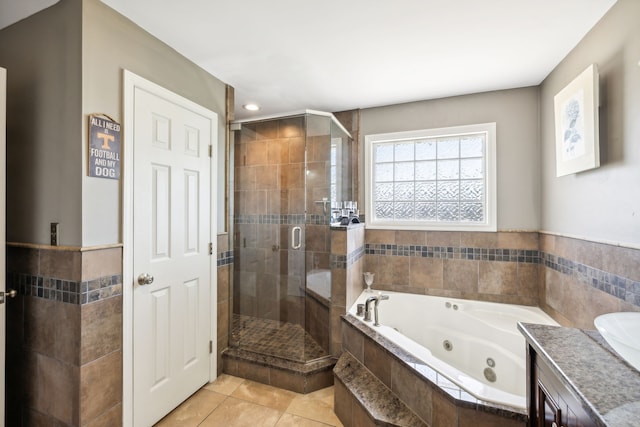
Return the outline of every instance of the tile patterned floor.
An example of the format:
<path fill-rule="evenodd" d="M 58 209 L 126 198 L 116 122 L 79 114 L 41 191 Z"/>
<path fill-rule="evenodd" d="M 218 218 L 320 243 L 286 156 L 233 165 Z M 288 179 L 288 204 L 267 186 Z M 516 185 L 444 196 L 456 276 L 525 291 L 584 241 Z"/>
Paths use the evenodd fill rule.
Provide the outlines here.
<path fill-rule="evenodd" d="M 334 395 L 333 386 L 305 395 L 223 374 L 216 381 L 202 388 L 158 423 L 155 427 L 189 427 L 193 426 L 212 427 L 311 427 L 343 426 L 333 411 Z"/>
<path fill-rule="evenodd" d="M 234 314 L 232 321 L 232 328 L 231 345 L 249 351 L 300 362 L 313 360 L 328 356 L 327 352 L 299 325 L 285 322 Z"/>

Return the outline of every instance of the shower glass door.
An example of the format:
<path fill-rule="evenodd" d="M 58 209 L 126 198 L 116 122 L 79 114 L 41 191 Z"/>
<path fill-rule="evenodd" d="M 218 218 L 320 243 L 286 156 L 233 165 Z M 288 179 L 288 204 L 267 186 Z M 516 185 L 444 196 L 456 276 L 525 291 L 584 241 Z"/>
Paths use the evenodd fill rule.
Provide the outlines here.
<path fill-rule="evenodd" d="M 305 329 L 305 256 L 306 242 L 305 205 L 306 158 L 305 115 L 244 123 L 234 135 L 234 288 L 231 322 L 230 346 L 256 353 L 301 362 L 307 361 L 307 348 L 312 347 Z"/>

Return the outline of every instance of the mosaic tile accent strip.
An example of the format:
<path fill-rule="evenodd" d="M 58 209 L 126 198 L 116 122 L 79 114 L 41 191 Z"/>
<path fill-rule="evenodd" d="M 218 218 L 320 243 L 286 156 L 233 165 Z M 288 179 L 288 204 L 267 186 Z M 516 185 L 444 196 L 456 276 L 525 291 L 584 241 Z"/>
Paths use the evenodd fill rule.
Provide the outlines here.
<path fill-rule="evenodd" d="M 233 251 L 224 251 L 226 252 L 222 252 L 218 253 L 217 260 L 217 267 L 225 266 L 226 265 L 233 264 L 234 260 L 234 255 Z"/>
<path fill-rule="evenodd" d="M 495 261 L 516 262 L 537 264 L 540 263 L 540 252 L 536 250 L 504 249 L 440 246 L 402 245 L 388 244 L 365 244 L 365 254 L 389 256 L 398 256 L 421 257 L 444 259 L 458 259 L 484 261 Z"/>
<path fill-rule="evenodd" d="M 16 273 L 8 275 L 8 281 L 12 287 L 16 288 L 21 295 L 46 299 L 71 304 L 82 305 L 116 296 L 122 294 L 122 275 L 107 276 L 89 281 L 78 282 L 25 274 Z"/>
<path fill-rule="evenodd" d="M 634 305 L 640 306 L 640 282 L 636 281 L 611 273 L 588 266 L 553 254 L 543 253 L 543 260 L 545 267 L 549 268 L 566 275 L 575 277 L 579 282 L 593 287 Z"/>
<path fill-rule="evenodd" d="M 236 215 L 234 218 L 234 224 L 305 224 L 305 214 L 264 214 L 262 215 Z"/>
<path fill-rule="evenodd" d="M 340 255 L 330 254 L 330 268 L 346 269 L 349 266 L 353 264 L 365 255 L 365 247 L 360 247 L 346 255 Z"/>
<path fill-rule="evenodd" d="M 238 215 L 234 217 L 234 224 L 273 224 L 292 225 L 297 224 L 330 225 L 330 219 L 327 215 L 307 214 L 309 215 L 301 214 L 264 214 L 262 215 Z"/>

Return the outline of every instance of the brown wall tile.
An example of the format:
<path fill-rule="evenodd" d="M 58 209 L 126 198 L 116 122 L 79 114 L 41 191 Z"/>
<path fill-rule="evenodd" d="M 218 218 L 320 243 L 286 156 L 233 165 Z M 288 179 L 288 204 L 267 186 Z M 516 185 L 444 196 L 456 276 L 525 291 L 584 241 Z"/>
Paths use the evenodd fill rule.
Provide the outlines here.
<path fill-rule="evenodd" d="M 461 238 L 461 232 L 450 232 L 428 231 L 427 234 L 427 245 L 432 246 L 447 246 L 456 247 L 460 246 Z"/>
<path fill-rule="evenodd" d="M 432 389 L 412 372 L 396 360 L 393 360 L 391 366 L 391 373 L 392 383 L 391 390 L 415 413 L 424 421 L 430 425 L 432 421 L 433 406 L 432 399 Z"/>
<path fill-rule="evenodd" d="M 344 385 L 336 378 L 334 386 L 334 410 L 336 414 L 345 427 L 352 427 L 352 402 L 353 398 Z"/>
<path fill-rule="evenodd" d="M 498 233 L 478 232 L 462 232 L 460 235 L 460 246 L 464 247 L 485 248 L 498 248 Z"/>
<path fill-rule="evenodd" d="M 229 301 L 223 301 L 217 303 L 217 335 L 218 339 L 225 336 L 228 336 L 229 332 L 229 321 L 230 317 L 229 312 Z"/>
<path fill-rule="evenodd" d="M 82 366 L 80 370 L 80 396 L 81 400 L 80 417 L 82 423 L 85 424 L 100 416 L 115 406 L 122 403 L 122 351 L 117 351 L 90 363 Z"/>
<path fill-rule="evenodd" d="M 82 252 L 82 280 L 85 281 L 107 276 L 122 274 L 123 269 L 122 248 L 118 247 L 116 248 L 112 248 L 97 250 L 93 250 Z"/>
<path fill-rule="evenodd" d="M 454 290 L 462 292 L 474 293 L 478 292 L 479 261 L 459 260 L 455 260 L 447 259 L 443 261 L 443 285 L 444 289 Z"/>
<path fill-rule="evenodd" d="M 479 274 L 478 293 L 505 295 L 515 295 L 517 292 L 517 263 L 511 262 L 503 262 L 479 261 Z"/>
<path fill-rule="evenodd" d="M 229 234 L 227 233 L 219 233 L 217 236 L 217 250 L 220 254 L 220 252 L 225 252 L 229 250 Z"/>
<path fill-rule="evenodd" d="M 88 423 L 83 425 L 83 427 L 118 427 L 122 426 L 122 404 L 118 404 L 112 408 Z"/>
<path fill-rule="evenodd" d="M 117 296 L 89 304 L 83 305 L 81 309 L 82 320 L 81 331 L 81 364 L 85 364 L 97 359 L 108 354 L 121 349 L 122 341 L 122 330 L 123 326 L 122 313 L 122 296 Z"/>
<path fill-rule="evenodd" d="M 401 245 L 426 245 L 427 243 L 426 232 L 420 231 L 395 231 L 395 240 L 396 244 Z"/>
<path fill-rule="evenodd" d="M 392 361 L 391 356 L 386 353 L 383 349 L 369 338 L 365 338 L 363 351 L 364 361 L 364 365 L 381 381 L 390 389 L 392 388 Z"/>
<path fill-rule="evenodd" d="M 423 257 L 410 257 L 410 279 L 409 283 L 411 287 L 418 288 L 439 289 L 443 289 L 443 260 Z"/>
<path fill-rule="evenodd" d="M 342 323 L 342 345 L 344 350 L 352 354 L 356 359 L 362 363 L 364 363 L 364 340 L 363 335 L 359 333 L 343 322 Z"/>
<path fill-rule="evenodd" d="M 347 234 L 349 233 L 341 230 L 331 230 L 331 253 L 338 255 L 347 255 Z"/>
<path fill-rule="evenodd" d="M 19 247 L 7 246 L 6 255 L 6 266 L 7 272 L 16 273 L 27 273 L 35 275 L 40 275 L 40 250 L 36 249 Z"/>
<path fill-rule="evenodd" d="M 44 414 L 47 414 L 67 424 L 78 425 L 79 389 L 79 368 L 69 364 L 63 363 L 58 360 L 42 355 L 36 355 L 37 371 L 37 390 L 36 388 L 33 404 L 33 408 Z"/>
<path fill-rule="evenodd" d="M 225 265 L 217 268 L 217 302 L 228 301 L 230 294 L 230 277 L 231 265 Z"/>
<path fill-rule="evenodd" d="M 432 427 L 450 427 L 458 425 L 458 418 L 457 409 L 453 402 L 438 392 L 432 393 Z"/>
<path fill-rule="evenodd" d="M 514 249 L 535 250 L 539 250 L 539 236 L 537 232 L 497 232 L 498 239 L 497 246 L 499 248 Z"/>
<path fill-rule="evenodd" d="M 40 252 L 40 274 L 45 277 L 52 277 L 58 279 L 76 281 L 80 281 L 82 272 L 82 256 L 80 251 L 67 251 L 42 249 Z"/>
<path fill-rule="evenodd" d="M 460 407 L 458 410 L 458 427 L 525 427 L 526 425 L 525 421 L 520 421 L 504 417 L 489 413 L 468 408 Z"/>
<path fill-rule="evenodd" d="M 25 307 L 24 316 L 24 335 L 25 345 L 28 351 L 34 351 L 46 356 L 50 356 L 70 364 L 78 365 L 80 358 L 79 352 L 81 335 L 81 313 L 79 305 L 62 303 L 55 301 L 32 297 L 25 297 L 24 301 Z"/>

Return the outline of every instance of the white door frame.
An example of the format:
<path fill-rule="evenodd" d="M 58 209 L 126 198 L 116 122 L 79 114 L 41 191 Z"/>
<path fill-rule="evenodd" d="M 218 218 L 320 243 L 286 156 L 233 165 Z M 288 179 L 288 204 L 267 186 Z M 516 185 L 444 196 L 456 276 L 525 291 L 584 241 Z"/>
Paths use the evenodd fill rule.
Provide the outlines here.
<path fill-rule="evenodd" d="M 133 261 L 133 156 L 134 110 L 134 92 L 137 87 L 174 102 L 191 104 L 191 108 L 212 119 L 211 135 L 213 144 L 212 153 L 217 153 L 218 127 L 217 114 L 129 71 L 123 70 L 123 110 L 124 114 L 123 127 L 124 163 L 122 184 L 123 192 L 123 342 L 123 427 L 133 427 L 133 287 L 134 282 Z M 210 266 L 211 286 L 210 290 L 211 318 L 211 340 L 213 344 L 213 350 L 210 356 L 210 370 L 209 381 L 215 380 L 217 373 L 217 248 L 217 211 L 216 207 L 217 197 L 217 160 L 210 156 L 211 172 L 210 192 L 211 198 L 210 215 L 212 252 Z"/>

